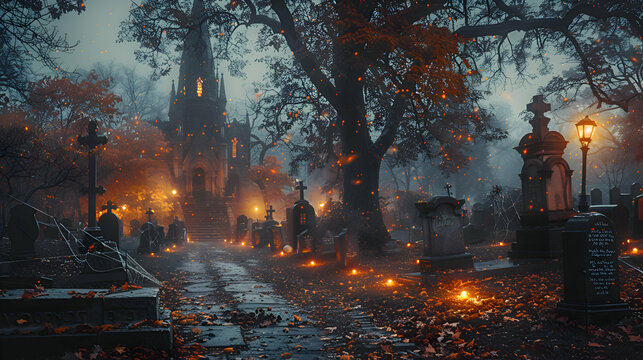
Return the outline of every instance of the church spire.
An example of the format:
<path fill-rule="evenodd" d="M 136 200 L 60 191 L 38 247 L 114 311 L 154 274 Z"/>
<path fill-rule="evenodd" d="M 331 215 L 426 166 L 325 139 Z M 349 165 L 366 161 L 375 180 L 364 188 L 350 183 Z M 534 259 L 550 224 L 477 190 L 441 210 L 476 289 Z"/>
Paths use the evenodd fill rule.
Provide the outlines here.
<path fill-rule="evenodd" d="M 198 96 L 197 92 L 198 88 L 204 96 L 213 97 L 213 90 L 216 86 L 214 74 L 214 63 L 208 27 L 207 14 L 203 0 L 194 0 L 190 16 L 190 25 L 184 44 L 180 69 L 178 87 L 180 91 L 185 89 L 183 96 L 192 97 Z M 202 79 L 198 86 L 199 79 Z"/>
<path fill-rule="evenodd" d="M 172 119 L 172 115 L 174 112 L 175 105 L 176 99 L 176 93 L 174 80 L 172 80 L 172 85 L 170 97 L 170 101 L 168 113 L 170 120 Z"/>
<path fill-rule="evenodd" d="M 226 95 L 223 72 L 222 74 L 221 72 L 220 84 L 219 97 L 220 101 L 224 104 L 227 102 Z"/>

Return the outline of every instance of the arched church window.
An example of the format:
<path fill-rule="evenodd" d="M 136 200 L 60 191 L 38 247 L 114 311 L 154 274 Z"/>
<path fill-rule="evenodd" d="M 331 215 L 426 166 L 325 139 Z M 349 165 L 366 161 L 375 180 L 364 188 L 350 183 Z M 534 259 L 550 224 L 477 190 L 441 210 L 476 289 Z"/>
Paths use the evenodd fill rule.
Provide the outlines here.
<path fill-rule="evenodd" d="M 202 96 L 203 88 L 203 80 L 199 77 L 196 82 L 197 88 L 197 96 L 200 97 Z"/>
<path fill-rule="evenodd" d="M 237 145 L 238 141 L 236 137 L 232 139 L 232 158 L 236 158 L 237 156 Z"/>

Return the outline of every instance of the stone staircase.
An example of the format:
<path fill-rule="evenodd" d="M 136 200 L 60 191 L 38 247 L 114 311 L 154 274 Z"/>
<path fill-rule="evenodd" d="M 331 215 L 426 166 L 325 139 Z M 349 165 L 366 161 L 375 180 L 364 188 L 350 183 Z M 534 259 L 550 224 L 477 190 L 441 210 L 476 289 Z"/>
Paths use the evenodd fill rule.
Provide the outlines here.
<path fill-rule="evenodd" d="M 188 233 L 189 240 L 197 242 L 222 241 L 225 239 L 229 239 L 231 234 L 230 223 L 228 215 L 228 208 L 229 204 L 228 200 L 219 198 L 203 199 L 190 198 L 183 201 L 182 206 Z"/>

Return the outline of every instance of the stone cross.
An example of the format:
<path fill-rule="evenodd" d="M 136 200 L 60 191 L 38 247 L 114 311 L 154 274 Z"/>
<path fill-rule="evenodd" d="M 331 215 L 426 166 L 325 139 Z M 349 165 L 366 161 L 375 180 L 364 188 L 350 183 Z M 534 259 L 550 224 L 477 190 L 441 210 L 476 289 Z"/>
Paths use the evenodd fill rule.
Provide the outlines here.
<path fill-rule="evenodd" d="M 152 223 L 152 216 L 154 213 L 154 211 L 150 208 L 149 207 L 145 214 L 149 215 L 148 216 L 148 222 Z"/>
<path fill-rule="evenodd" d="M 103 205 L 101 209 L 103 210 L 107 210 L 108 213 L 111 213 L 113 209 L 114 210 L 115 210 L 119 207 L 110 200 L 108 201 L 107 201 L 106 205 Z"/>
<path fill-rule="evenodd" d="M 269 206 L 271 207 L 267 210 L 266 211 L 267 213 L 266 220 L 272 220 L 273 218 L 272 214 L 276 211 L 274 210 L 273 209 L 272 205 Z"/>
<path fill-rule="evenodd" d="M 452 184 L 451 186 L 448 182 L 444 187 L 447 191 L 448 195 L 448 197 L 451 197 L 450 188 L 451 190 Z"/>
<path fill-rule="evenodd" d="M 89 183 L 87 188 L 83 189 L 88 195 L 88 227 L 92 228 L 96 227 L 96 194 L 100 195 L 106 191 L 102 186 L 98 187 L 96 183 L 97 177 L 97 173 L 96 154 L 93 150 L 99 146 L 107 143 L 107 137 L 101 134 L 98 134 L 98 125 L 96 120 L 90 120 L 88 126 L 88 132 L 86 136 L 78 136 L 77 140 L 79 144 L 88 147 L 88 155 L 89 175 L 88 177 Z"/>
<path fill-rule="evenodd" d="M 300 201 L 304 201 L 304 190 L 308 189 L 307 188 L 307 186 L 304 186 L 303 181 L 299 181 L 298 183 L 300 183 L 294 188 L 300 191 Z"/>
<path fill-rule="evenodd" d="M 543 95 L 535 95 L 532 99 L 532 103 L 527 104 L 527 110 L 534 113 L 534 118 L 530 122 L 532 126 L 534 135 L 538 138 L 542 140 L 545 134 L 549 132 L 548 125 L 550 119 L 545 116 L 544 117 L 544 113 L 550 111 L 551 105 L 543 101 Z"/>

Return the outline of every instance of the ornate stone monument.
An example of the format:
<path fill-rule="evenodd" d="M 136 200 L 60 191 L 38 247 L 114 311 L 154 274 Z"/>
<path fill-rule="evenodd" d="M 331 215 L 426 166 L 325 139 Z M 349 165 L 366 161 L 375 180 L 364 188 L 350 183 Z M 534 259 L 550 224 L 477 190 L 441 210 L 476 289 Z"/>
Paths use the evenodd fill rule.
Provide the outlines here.
<path fill-rule="evenodd" d="M 437 196 L 426 202 L 421 202 L 416 204 L 422 220 L 424 247 L 424 255 L 420 260 L 421 272 L 428 273 L 439 270 L 469 268 L 473 267 L 472 255 L 466 252 L 461 225 L 462 207 L 464 200 L 458 200 L 449 196 Z"/>
<path fill-rule="evenodd" d="M 524 162 L 520 176 L 522 187 L 521 227 L 517 230 L 516 239 L 508 256 L 514 258 L 547 258 L 560 256 L 562 252 L 561 235 L 564 222 L 575 214 L 573 207 L 571 181 L 572 170 L 563 158 L 564 150 L 568 142 L 560 133 L 548 129 L 549 119 L 543 114 L 550 110 L 550 104 L 544 103 L 542 95 L 535 95 L 532 103 L 527 105 L 527 110 L 534 113 L 534 118 L 529 122 L 532 126 L 532 132 L 524 136 L 515 150 L 519 152 Z"/>

